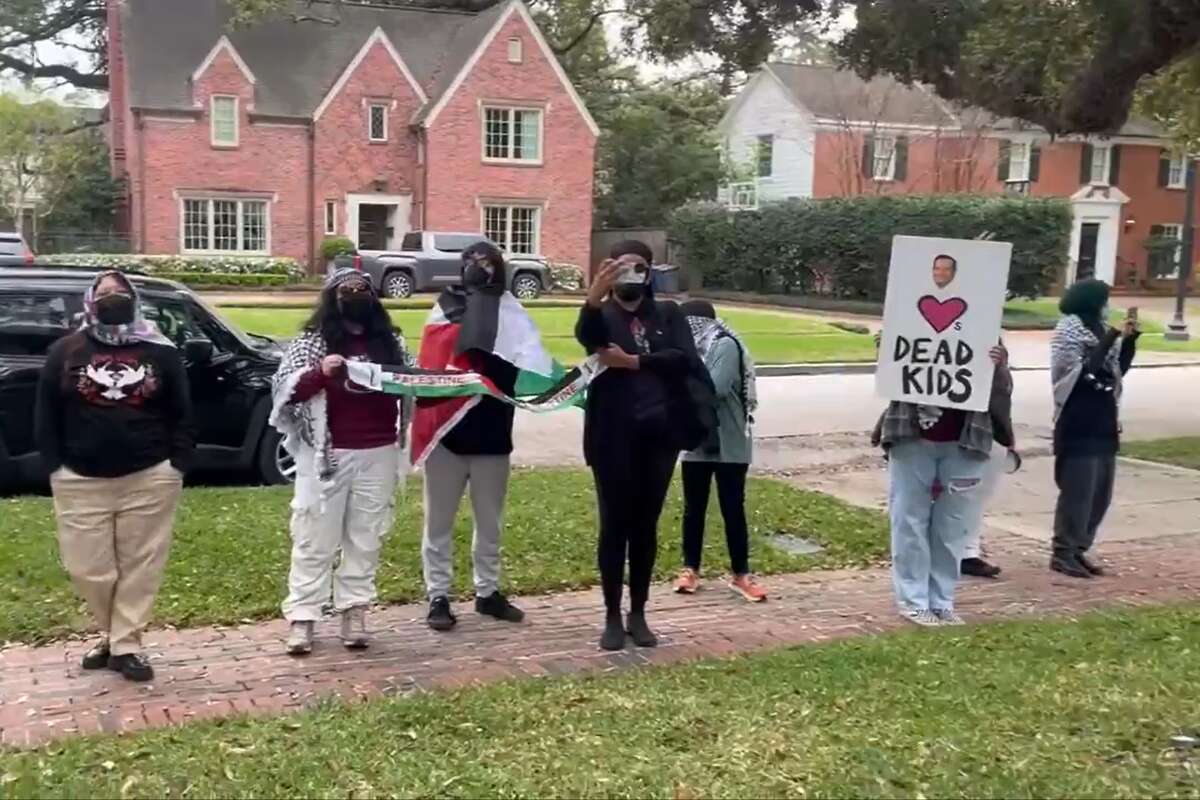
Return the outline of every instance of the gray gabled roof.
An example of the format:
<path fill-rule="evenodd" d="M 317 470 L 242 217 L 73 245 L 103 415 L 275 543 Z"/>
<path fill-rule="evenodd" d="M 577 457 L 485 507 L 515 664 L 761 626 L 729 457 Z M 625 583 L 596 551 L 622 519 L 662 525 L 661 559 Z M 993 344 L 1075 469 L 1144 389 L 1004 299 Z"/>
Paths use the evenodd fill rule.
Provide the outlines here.
<path fill-rule="evenodd" d="M 256 114 L 286 117 L 310 117 L 377 27 L 382 29 L 431 101 L 436 102 L 507 7 L 505 2 L 477 14 L 397 7 L 319 4 L 314 10 L 324 16 L 337 16 L 339 25 L 310 22 L 297 23 L 276 16 L 251 27 L 234 29 L 230 24 L 231 12 L 225 0 L 127 0 L 123 16 L 124 38 L 131 106 L 139 108 L 191 110 L 191 76 L 225 34 L 256 80 Z"/>
<path fill-rule="evenodd" d="M 831 67 L 774 62 L 766 65 L 796 100 L 818 118 L 847 122 L 952 127 L 959 123 L 952 113 L 930 92 L 919 86 L 907 86 L 887 76 L 879 76 L 866 82 L 854 72 Z"/>

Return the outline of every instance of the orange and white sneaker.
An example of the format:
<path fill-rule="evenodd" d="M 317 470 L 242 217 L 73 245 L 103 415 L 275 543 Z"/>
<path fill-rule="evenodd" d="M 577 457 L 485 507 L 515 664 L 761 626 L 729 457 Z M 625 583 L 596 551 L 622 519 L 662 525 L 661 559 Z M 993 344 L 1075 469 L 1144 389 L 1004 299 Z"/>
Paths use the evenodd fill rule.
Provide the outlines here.
<path fill-rule="evenodd" d="M 759 585 L 753 575 L 747 574 L 735 576 L 729 583 L 729 586 L 734 592 L 739 594 L 746 600 L 750 602 L 763 602 L 768 599 L 768 595 L 765 589 Z"/>
<path fill-rule="evenodd" d="M 690 568 L 683 568 L 675 583 L 674 589 L 676 593 L 689 594 L 693 594 L 698 590 L 700 582 L 700 577 L 697 571 Z"/>

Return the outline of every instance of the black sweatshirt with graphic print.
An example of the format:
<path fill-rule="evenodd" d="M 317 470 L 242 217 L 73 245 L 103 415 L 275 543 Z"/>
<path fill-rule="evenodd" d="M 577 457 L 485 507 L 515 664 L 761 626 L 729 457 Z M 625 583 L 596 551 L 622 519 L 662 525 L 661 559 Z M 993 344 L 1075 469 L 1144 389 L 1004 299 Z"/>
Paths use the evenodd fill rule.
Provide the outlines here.
<path fill-rule="evenodd" d="M 124 346 L 110 346 L 98 342 L 80 331 L 58 341 L 50 350 L 40 378 L 36 413 L 35 434 L 42 459 L 51 473 L 64 465 L 83 476 L 103 478 L 121 477 L 146 469 L 169 459 L 175 468 L 186 473 L 192 462 L 194 435 L 189 385 L 182 359 L 177 349 L 166 345 L 140 342 Z"/>

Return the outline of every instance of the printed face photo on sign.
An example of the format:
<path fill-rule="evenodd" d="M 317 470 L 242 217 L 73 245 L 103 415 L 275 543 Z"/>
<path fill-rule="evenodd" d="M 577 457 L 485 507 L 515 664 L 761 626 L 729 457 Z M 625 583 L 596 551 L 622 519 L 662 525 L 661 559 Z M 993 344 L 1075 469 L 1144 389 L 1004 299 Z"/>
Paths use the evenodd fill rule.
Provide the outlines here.
<path fill-rule="evenodd" d="M 957 274 L 957 260 L 948 255 L 942 254 L 934 258 L 932 270 L 932 275 L 935 285 L 940 289 L 944 289 L 953 281 Z"/>

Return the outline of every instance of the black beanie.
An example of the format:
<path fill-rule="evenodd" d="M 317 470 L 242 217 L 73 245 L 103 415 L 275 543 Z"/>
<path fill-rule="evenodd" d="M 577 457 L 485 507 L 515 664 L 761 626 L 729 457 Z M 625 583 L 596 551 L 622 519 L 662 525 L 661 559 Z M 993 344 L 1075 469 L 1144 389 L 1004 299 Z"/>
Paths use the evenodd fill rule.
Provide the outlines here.
<path fill-rule="evenodd" d="M 703 300 L 691 300 L 682 304 L 680 308 L 684 315 L 690 317 L 699 317 L 709 319 L 716 319 L 716 314 L 714 306 L 710 302 Z"/>
<path fill-rule="evenodd" d="M 609 255 L 611 259 L 617 259 L 624 255 L 631 254 L 642 257 L 648 265 L 653 265 L 653 253 L 650 247 L 638 240 L 623 240 L 613 245 Z"/>
<path fill-rule="evenodd" d="M 1085 319 L 1098 318 L 1100 310 L 1106 305 L 1109 299 L 1109 287 L 1104 281 L 1097 279 L 1088 279 L 1077 282 L 1067 289 L 1060 302 L 1059 309 L 1063 314 L 1080 316 Z"/>

